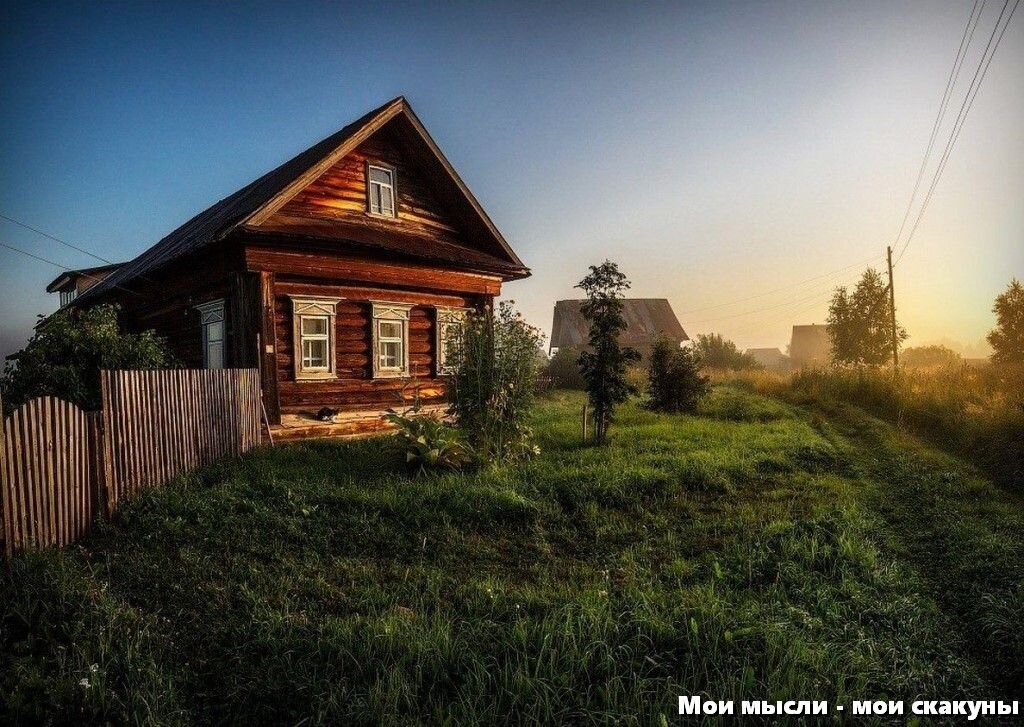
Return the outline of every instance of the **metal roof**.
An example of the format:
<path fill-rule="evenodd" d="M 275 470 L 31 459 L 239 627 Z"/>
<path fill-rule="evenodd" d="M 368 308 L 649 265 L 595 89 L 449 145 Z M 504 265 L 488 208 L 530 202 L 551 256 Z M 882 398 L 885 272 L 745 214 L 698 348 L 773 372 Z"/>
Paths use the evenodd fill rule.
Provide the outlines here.
<path fill-rule="evenodd" d="M 633 346 L 646 346 L 652 344 L 659 334 L 663 334 L 675 342 L 680 343 L 689 339 L 673 311 L 667 299 L 628 299 L 623 299 L 624 311 L 627 327 L 619 340 L 622 345 Z M 581 307 L 585 300 L 560 300 L 555 303 L 550 348 L 583 347 L 588 343 L 589 324 L 582 314 Z"/>

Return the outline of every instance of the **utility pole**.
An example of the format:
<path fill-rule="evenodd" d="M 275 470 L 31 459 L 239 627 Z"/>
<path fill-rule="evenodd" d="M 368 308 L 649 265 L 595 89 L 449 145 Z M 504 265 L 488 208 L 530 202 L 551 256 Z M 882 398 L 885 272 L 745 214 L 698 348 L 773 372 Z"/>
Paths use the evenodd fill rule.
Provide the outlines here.
<path fill-rule="evenodd" d="M 898 340 L 895 310 L 894 282 L 893 275 L 892 252 L 891 246 L 887 246 L 888 284 L 890 303 L 891 325 L 891 340 L 894 371 L 898 369 Z"/>

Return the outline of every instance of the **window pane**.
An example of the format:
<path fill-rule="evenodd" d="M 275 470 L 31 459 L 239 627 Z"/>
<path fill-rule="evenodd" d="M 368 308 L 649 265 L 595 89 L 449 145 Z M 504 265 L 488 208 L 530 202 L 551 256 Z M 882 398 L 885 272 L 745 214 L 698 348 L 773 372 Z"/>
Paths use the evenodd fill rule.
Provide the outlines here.
<path fill-rule="evenodd" d="M 302 341 L 302 364 L 303 368 L 327 368 L 327 341 L 323 339 L 307 340 Z"/>
<path fill-rule="evenodd" d="M 380 350 L 380 366 L 383 368 L 398 368 L 402 366 L 401 343 L 394 341 L 380 342 L 379 352 Z"/>
<path fill-rule="evenodd" d="M 375 182 L 390 185 L 392 184 L 392 176 L 390 170 L 372 166 L 369 169 L 369 177 L 371 182 Z"/>
<path fill-rule="evenodd" d="M 380 207 L 380 214 L 394 215 L 393 192 L 392 188 L 381 188 L 380 193 L 381 198 Z"/>
<path fill-rule="evenodd" d="M 223 368 L 223 344 L 219 342 L 214 343 L 209 343 L 207 346 L 207 368 L 212 369 L 219 369 Z"/>
<path fill-rule="evenodd" d="M 393 338 L 398 339 L 402 338 L 402 323 L 395 321 L 380 321 L 378 330 L 380 338 Z"/>
<path fill-rule="evenodd" d="M 207 324 L 206 329 L 207 342 L 221 341 L 223 340 L 224 326 L 223 322 L 216 322 Z"/>
<path fill-rule="evenodd" d="M 304 316 L 301 320 L 302 335 L 326 335 L 327 331 L 327 317 L 318 317 Z"/>

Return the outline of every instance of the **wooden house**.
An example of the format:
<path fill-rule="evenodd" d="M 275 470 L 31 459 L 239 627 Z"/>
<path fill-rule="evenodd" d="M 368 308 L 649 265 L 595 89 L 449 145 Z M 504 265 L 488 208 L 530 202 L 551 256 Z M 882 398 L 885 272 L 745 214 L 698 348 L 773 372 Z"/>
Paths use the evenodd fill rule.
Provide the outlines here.
<path fill-rule="evenodd" d="M 824 324 L 793 325 L 789 354 L 792 369 L 819 368 L 828 366 L 831 360 L 831 345 L 828 335 L 828 327 Z"/>
<path fill-rule="evenodd" d="M 680 346 L 689 339 L 667 299 L 628 299 L 623 299 L 623 313 L 626 323 L 626 328 L 619 337 L 619 344 L 634 348 L 646 357 L 656 339 L 662 335 L 668 337 L 675 345 Z M 581 307 L 585 300 L 557 300 L 554 310 L 549 353 L 553 354 L 562 348 L 581 349 L 588 345 L 589 323 L 583 316 Z"/>
<path fill-rule="evenodd" d="M 417 390 L 424 404 L 439 405 L 444 393 L 444 341 L 451 326 L 459 326 L 466 311 L 488 308 L 506 281 L 527 277 L 530 273 L 438 147 L 405 99 L 400 97 L 376 109 L 195 216 L 134 259 L 122 265 L 77 297 L 72 306 L 117 302 L 122 306 L 122 325 L 129 330 L 156 330 L 187 367 L 260 367 L 263 401 L 275 434 L 288 435 L 360 433 L 381 426 L 380 412 L 411 400 Z M 329 425 L 317 425 L 316 413 L 325 408 L 338 412 Z"/>

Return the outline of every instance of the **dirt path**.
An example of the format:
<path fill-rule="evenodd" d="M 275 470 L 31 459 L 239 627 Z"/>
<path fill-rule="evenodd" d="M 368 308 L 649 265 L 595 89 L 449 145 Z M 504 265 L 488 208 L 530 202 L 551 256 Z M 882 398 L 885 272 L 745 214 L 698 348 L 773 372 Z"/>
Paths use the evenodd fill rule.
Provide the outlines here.
<path fill-rule="evenodd" d="M 879 544 L 918 571 L 927 593 L 949 616 L 949 622 L 967 646 L 980 671 L 999 692 L 991 698 L 1019 698 L 1024 691 L 1024 505 L 1022 499 L 995 486 L 972 466 L 928 446 L 854 407 L 818 405 L 812 408 L 816 427 L 847 455 L 868 486 L 864 493 L 868 507 L 879 517 Z"/>

